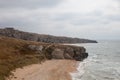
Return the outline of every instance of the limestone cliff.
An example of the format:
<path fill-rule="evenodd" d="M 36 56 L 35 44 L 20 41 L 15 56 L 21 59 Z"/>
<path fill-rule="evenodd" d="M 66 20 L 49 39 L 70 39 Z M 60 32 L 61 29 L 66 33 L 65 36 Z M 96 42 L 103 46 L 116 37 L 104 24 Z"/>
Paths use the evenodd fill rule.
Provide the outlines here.
<path fill-rule="evenodd" d="M 25 32 L 17 30 L 16 30 L 13 28 L 6 28 L 4 29 L 0 29 L 0 35 L 4 36 L 11 37 L 19 39 L 27 40 L 32 41 L 44 42 L 49 43 L 97 43 L 97 41 L 85 39 L 74 38 L 66 37 L 55 36 L 49 35 L 45 35 L 33 33 Z"/>
<path fill-rule="evenodd" d="M 88 57 L 88 53 L 86 53 L 86 51 L 84 47 L 80 47 L 65 45 L 60 45 L 54 44 L 50 44 L 45 46 L 41 45 L 27 45 L 27 48 L 30 50 L 36 51 L 34 52 L 37 53 L 41 55 L 45 55 L 47 59 L 71 59 L 81 61 L 84 59 Z"/>

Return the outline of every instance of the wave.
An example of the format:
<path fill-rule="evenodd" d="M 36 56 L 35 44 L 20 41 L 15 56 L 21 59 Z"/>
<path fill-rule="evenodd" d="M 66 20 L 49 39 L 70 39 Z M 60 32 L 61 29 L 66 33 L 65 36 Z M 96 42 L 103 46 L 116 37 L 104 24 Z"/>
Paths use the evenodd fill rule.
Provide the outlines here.
<path fill-rule="evenodd" d="M 88 62 L 89 64 L 88 60 L 84 60 L 83 62 L 80 62 L 78 67 L 77 68 L 77 72 L 71 73 L 72 79 L 73 80 L 81 80 L 81 79 L 85 72 L 85 67 Z"/>

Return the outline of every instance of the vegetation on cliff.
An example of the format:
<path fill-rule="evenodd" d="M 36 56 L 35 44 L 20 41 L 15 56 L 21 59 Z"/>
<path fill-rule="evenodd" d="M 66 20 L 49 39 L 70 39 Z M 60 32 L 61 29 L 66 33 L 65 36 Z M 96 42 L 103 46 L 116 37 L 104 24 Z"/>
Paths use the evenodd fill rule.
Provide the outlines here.
<path fill-rule="evenodd" d="M 35 63 L 39 63 L 45 59 L 43 55 L 42 56 L 37 54 L 25 47 L 27 44 L 37 44 L 34 42 L 27 42 L 22 40 L 12 39 L 13 38 L 0 37 L 0 80 L 5 80 L 5 77 L 11 74 L 10 71 L 11 71 L 19 67 L 21 67 L 22 69 L 23 66 Z"/>

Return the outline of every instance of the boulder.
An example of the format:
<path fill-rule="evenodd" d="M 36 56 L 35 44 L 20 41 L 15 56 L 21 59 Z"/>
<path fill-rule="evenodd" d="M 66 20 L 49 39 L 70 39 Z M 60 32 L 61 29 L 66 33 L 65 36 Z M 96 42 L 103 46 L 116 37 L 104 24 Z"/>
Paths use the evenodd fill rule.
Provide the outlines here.
<path fill-rule="evenodd" d="M 73 57 L 74 55 L 74 49 L 71 47 L 66 47 L 65 50 L 65 54 L 69 54 L 69 56 Z"/>
<path fill-rule="evenodd" d="M 38 51 L 42 51 L 44 47 L 41 45 L 40 46 L 36 46 L 36 50 Z"/>
<path fill-rule="evenodd" d="M 64 53 L 64 58 L 67 59 L 73 59 L 73 55 L 72 57 L 69 53 Z"/>
<path fill-rule="evenodd" d="M 33 50 L 37 49 L 36 48 L 36 45 L 28 45 L 28 49 Z"/>
<path fill-rule="evenodd" d="M 36 46 L 38 45 L 28 45 L 28 48 L 31 50 L 38 51 L 42 51 L 44 47 L 42 45 Z"/>
<path fill-rule="evenodd" d="M 64 54 L 63 56 L 64 52 L 62 49 L 54 49 L 51 55 L 52 55 L 52 58 L 57 59 L 64 59 Z"/>
<path fill-rule="evenodd" d="M 78 61 L 81 61 L 88 57 L 88 53 L 82 53 L 79 55 L 74 56 L 74 59 Z"/>
<path fill-rule="evenodd" d="M 73 59 L 74 53 L 74 52 L 73 48 L 69 47 L 66 47 L 64 50 L 64 58 L 67 59 Z"/>

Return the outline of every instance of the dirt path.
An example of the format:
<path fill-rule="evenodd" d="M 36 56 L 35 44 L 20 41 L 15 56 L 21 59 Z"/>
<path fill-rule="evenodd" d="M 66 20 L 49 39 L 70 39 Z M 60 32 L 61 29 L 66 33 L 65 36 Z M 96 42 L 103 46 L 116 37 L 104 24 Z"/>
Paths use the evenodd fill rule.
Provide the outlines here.
<path fill-rule="evenodd" d="M 14 73 L 15 77 L 7 80 L 71 80 L 70 72 L 71 72 L 75 71 L 78 63 L 76 61 L 72 60 L 48 60 L 50 61 L 46 61 L 41 64 L 35 64 L 28 66 L 27 66 L 22 69 L 17 69 Z"/>

